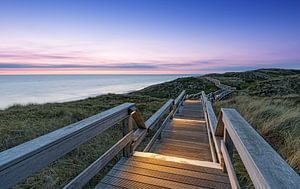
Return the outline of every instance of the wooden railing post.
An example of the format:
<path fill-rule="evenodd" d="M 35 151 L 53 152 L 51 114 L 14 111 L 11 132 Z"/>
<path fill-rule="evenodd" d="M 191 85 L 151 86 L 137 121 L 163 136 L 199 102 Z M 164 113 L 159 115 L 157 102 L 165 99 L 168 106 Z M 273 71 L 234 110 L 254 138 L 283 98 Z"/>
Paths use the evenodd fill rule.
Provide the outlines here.
<path fill-rule="evenodd" d="M 226 127 L 224 127 L 224 132 L 223 136 L 224 134 L 223 140 L 226 148 L 227 154 L 231 162 L 233 162 L 233 155 L 234 145 L 226 129 Z M 224 157 L 222 159 L 221 166 L 224 172 L 228 172 L 225 170 L 227 170 L 226 166 L 225 168 Z M 224 154 L 222 155 L 224 156 Z"/>
<path fill-rule="evenodd" d="M 122 121 L 123 132 L 123 136 L 127 136 L 126 135 L 133 130 L 132 123 L 132 113 L 133 112 L 129 111 L 129 116 L 125 119 Z M 130 143 L 128 144 L 127 144 L 123 150 L 123 156 L 125 157 L 129 157 L 131 156 L 133 152 L 131 143 Z"/>
<path fill-rule="evenodd" d="M 231 162 L 233 159 L 233 155 L 234 145 L 226 129 L 226 127 L 224 127 L 224 139 L 223 139 L 229 155 Z"/>
<path fill-rule="evenodd" d="M 170 112 L 172 112 L 172 115 L 171 116 L 170 119 L 173 119 L 174 115 L 176 114 L 176 110 L 177 108 L 173 100 L 172 106 L 170 107 Z M 173 111 L 173 112 L 172 112 Z"/>

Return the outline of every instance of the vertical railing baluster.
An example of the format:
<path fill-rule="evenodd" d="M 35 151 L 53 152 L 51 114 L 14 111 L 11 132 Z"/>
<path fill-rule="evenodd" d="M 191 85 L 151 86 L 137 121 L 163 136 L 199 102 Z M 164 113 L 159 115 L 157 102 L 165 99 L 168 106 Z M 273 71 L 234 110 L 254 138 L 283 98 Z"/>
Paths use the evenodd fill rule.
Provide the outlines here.
<path fill-rule="evenodd" d="M 226 127 L 224 127 L 224 133 L 223 140 L 231 162 L 233 162 L 233 155 L 234 145 L 230 137 L 228 132 L 227 131 Z M 222 159 L 221 166 L 224 172 L 226 172 L 226 169 L 223 157 Z"/>
<path fill-rule="evenodd" d="M 133 130 L 132 121 L 132 116 L 131 112 L 130 112 L 128 117 L 122 121 L 123 132 L 123 136 L 127 135 L 127 134 Z M 130 142 L 129 144 L 127 144 L 125 148 L 123 150 L 123 156 L 126 157 L 130 157 L 132 155 L 133 151 L 132 150 L 132 146 Z"/>

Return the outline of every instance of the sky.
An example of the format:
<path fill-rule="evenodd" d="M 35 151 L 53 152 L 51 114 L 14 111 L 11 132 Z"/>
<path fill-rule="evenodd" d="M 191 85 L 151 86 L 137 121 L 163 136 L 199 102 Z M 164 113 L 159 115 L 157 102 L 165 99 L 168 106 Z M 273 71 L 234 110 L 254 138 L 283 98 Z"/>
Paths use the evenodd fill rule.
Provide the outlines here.
<path fill-rule="evenodd" d="M 300 1 L 278 0 L 222 0 L 123 0 L 0 0 L 0 74 L 4 75 L 9 74 L 201 74 L 215 72 L 240 71 L 262 68 L 287 68 L 300 69 Z"/>

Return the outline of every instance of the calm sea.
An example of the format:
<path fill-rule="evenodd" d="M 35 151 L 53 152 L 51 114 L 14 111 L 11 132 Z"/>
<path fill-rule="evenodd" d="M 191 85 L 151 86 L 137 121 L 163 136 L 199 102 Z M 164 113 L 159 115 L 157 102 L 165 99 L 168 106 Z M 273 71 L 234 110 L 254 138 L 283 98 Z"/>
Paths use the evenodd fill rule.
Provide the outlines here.
<path fill-rule="evenodd" d="M 4 76 L 0 76 L 0 109 L 6 108 L 14 104 L 43 103 L 52 102 L 63 102 L 81 99 L 88 97 L 96 96 L 101 94 L 114 93 L 119 94 L 141 89 L 150 85 L 156 84 L 182 77 L 192 76 L 190 75 L 26 75 L 10 76 L 6 75 Z"/>

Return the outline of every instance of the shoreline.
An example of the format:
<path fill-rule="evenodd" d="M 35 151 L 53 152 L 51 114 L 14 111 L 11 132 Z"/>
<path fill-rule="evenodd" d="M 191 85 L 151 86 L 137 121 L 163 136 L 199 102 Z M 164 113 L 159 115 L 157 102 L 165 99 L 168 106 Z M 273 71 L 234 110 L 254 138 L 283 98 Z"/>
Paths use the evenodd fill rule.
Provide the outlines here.
<path fill-rule="evenodd" d="M 37 96 L 38 100 L 36 100 L 36 102 L 33 100 L 26 102 L 14 102 L 7 105 L 2 105 L 4 106 L 0 107 L 0 111 L 2 111 L 14 106 L 25 106 L 33 104 L 36 105 L 41 105 L 51 103 L 61 103 L 77 101 L 104 95 L 111 94 L 125 95 L 131 93 L 139 91 L 151 86 L 161 84 L 175 80 L 179 78 L 184 78 L 201 76 L 198 74 L 199 75 L 194 74 L 190 75 L 180 74 L 155 74 L 157 75 L 152 75 L 153 77 L 156 76 L 167 76 L 165 75 L 172 76 L 177 76 L 174 78 L 172 78 L 161 81 L 156 81 L 150 82 L 152 81 L 147 81 L 144 83 L 150 83 L 142 86 L 138 86 L 136 87 L 138 88 L 125 90 L 121 88 L 120 89 L 119 91 L 115 90 L 114 92 L 107 91 L 109 92 L 100 92 L 102 91 L 95 92 L 91 92 L 89 93 L 71 97 L 67 97 L 63 99 L 50 99 L 46 101 L 40 99 L 47 98 L 47 96 L 43 97 L 39 96 Z M 104 85 L 98 89 L 96 90 L 101 90 L 101 88 L 107 88 L 108 86 Z M 141 76 L 141 80 L 143 75 L 137 74 L 136 74 L 131 76 L 135 77 L 136 76 Z M 112 76 L 119 76 L 117 75 L 109 74 Z M 60 95 L 59 93 L 55 94 L 55 93 L 52 95 Z M 120 86 L 126 86 L 126 84 L 122 85 Z M 58 76 L 56 75 L 50 75 L 52 76 Z M 101 83 L 101 80 L 99 80 L 99 83 Z M 127 75 L 129 77 L 132 75 Z M 74 76 L 78 76 L 76 75 L 71 75 Z M 84 76 L 88 76 L 90 75 L 86 75 Z M 123 74 L 121 77 L 124 76 Z M 16 75 L 19 76 L 21 75 Z M 28 75 L 23 75 L 26 76 Z M 64 75 L 59 75 L 62 76 Z"/>

